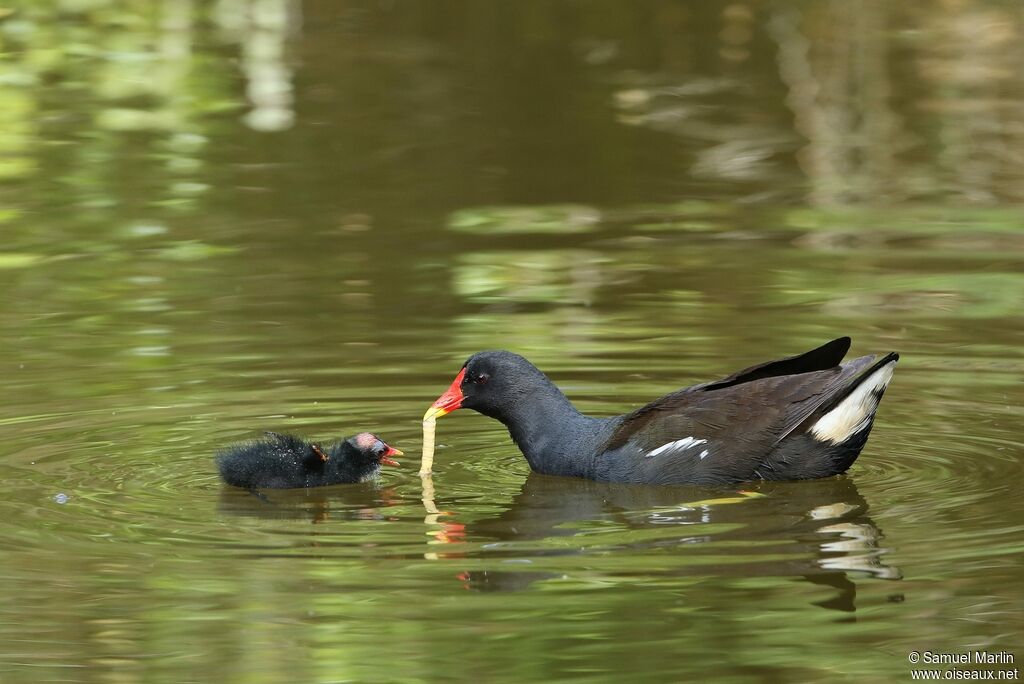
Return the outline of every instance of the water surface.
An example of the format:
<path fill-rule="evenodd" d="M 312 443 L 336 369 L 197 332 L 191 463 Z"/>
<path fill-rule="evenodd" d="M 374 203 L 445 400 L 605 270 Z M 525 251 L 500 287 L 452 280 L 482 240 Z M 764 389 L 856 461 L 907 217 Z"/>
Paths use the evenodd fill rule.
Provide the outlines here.
<path fill-rule="evenodd" d="M 0 681 L 734 681 L 906 681 L 909 651 L 1020 650 L 1023 607 L 1019 566 L 1024 544 L 1021 319 L 1024 291 L 1022 15 L 1007 3 L 619 3 L 319 2 L 15 3 L 0 17 L 0 223 L 0 431 L 4 474 L 0 499 Z M 502 347 L 531 357 L 587 412 L 610 416 L 676 388 L 806 349 L 848 333 L 858 354 L 898 350 L 903 356 L 865 452 L 847 475 L 809 483 L 751 483 L 729 488 L 615 486 L 532 474 L 500 424 L 462 411 L 439 421 L 434 497 L 426 501 L 416 471 L 421 415 L 474 350 Z M 270 429 L 325 439 L 372 429 L 409 455 L 371 483 L 253 496 L 220 485 L 210 457 L 221 446 Z"/>

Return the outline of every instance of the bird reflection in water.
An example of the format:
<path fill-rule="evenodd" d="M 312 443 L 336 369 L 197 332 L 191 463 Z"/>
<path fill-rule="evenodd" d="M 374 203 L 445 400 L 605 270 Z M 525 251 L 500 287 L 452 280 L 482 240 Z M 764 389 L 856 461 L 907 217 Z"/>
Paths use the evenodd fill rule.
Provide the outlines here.
<path fill-rule="evenodd" d="M 523 591 L 538 581 L 563 579 L 567 572 L 528 568 L 535 563 L 550 568 L 555 557 L 639 556 L 635 572 L 654 577 L 789 577 L 832 589 L 836 594 L 814 605 L 848 613 L 856 611 L 857 586 L 850 574 L 894 581 L 902 577 L 899 569 L 884 562 L 883 534 L 868 514 L 869 506 L 849 475 L 802 482 L 757 482 L 734 488 L 628 485 L 530 473 L 516 497 L 497 515 L 474 519 L 449 510 L 440 487 L 438 500 L 425 479 L 419 492 L 429 539 L 425 560 L 472 564 L 470 568 L 453 566 L 452 579 L 471 591 Z M 294 490 L 278 490 L 259 496 L 232 487 L 221 490 L 220 513 L 269 519 L 309 519 L 314 523 L 349 520 L 373 520 L 409 523 L 407 515 L 396 515 L 411 502 L 393 487 L 365 484 Z M 657 569 L 644 569 L 642 555 L 658 552 Z M 558 541 L 578 537 L 568 545 Z"/>
<path fill-rule="evenodd" d="M 351 520 L 394 522 L 402 520 L 402 507 L 410 503 L 393 487 L 371 482 L 323 487 L 263 490 L 247 490 L 235 487 L 222 487 L 218 508 L 219 514 L 272 520 L 308 520 L 313 524 Z M 452 544 L 463 541 L 465 526 L 455 520 L 456 513 L 437 509 L 432 479 L 429 475 L 422 479 L 422 503 L 425 513 L 423 521 L 429 530 L 431 550 L 423 554 L 429 560 L 465 556 L 461 551 L 447 553 L 432 547 L 438 544 Z M 374 539 L 367 539 L 368 544 L 372 544 Z"/>
<path fill-rule="evenodd" d="M 530 558 L 612 551 L 623 553 L 678 547 L 681 564 L 663 575 L 714 575 L 719 577 L 788 576 L 836 589 L 837 595 L 815 605 L 844 612 L 856 611 L 856 585 L 848 573 L 865 574 L 879 579 L 900 580 L 900 569 L 883 562 L 882 532 L 867 514 L 869 505 L 848 475 L 803 482 L 764 482 L 747 484 L 745 489 L 721 489 L 627 485 L 531 474 L 509 508 L 497 516 L 468 524 L 466 537 L 485 544 L 484 558 L 501 558 L 500 563 L 528 564 Z M 559 572 L 491 569 L 463 571 L 457 575 L 469 590 L 510 591 L 525 589 L 537 581 L 562 577 Z M 581 538 L 581 544 L 572 548 L 543 544 L 524 550 L 524 542 L 572 536 L 594 521 L 621 529 L 645 531 L 632 543 L 628 534 L 615 534 L 613 544 L 600 544 L 601 534 Z M 686 557 L 705 543 L 710 553 L 720 553 L 723 541 L 734 555 L 728 562 L 691 564 Z M 750 556 L 743 558 L 742 543 L 752 544 Z"/>
<path fill-rule="evenodd" d="M 392 487 L 380 487 L 371 482 L 352 485 L 306 488 L 252 491 L 231 487 L 222 487 L 218 508 L 219 514 L 277 520 L 299 520 L 308 519 L 314 524 L 324 523 L 330 520 L 393 520 L 383 512 L 399 500 Z"/>

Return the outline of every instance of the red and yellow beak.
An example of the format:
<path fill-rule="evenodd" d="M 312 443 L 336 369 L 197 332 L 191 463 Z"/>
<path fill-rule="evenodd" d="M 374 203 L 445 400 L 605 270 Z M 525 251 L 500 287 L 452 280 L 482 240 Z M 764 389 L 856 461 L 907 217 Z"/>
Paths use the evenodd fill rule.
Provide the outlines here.
<path fill-rule="evenodd" d="M 405 454 L 403 452 L 385 443 L 386 449 L 380 456 L 380 463 L 386 465 L 396 467 L 400 466 L 400 463 L 389 457 L 394 456 L 401 456 Z"/>
<path fill-rule="evenodd" d="M 463 368 L 454 379 L 450 386 L 431 406 L 424 415 L 423 420 L 435 419 L 445 415 L 461 407 L 464 396 L 461 390 L 461 385 L 467 369 Z"/>

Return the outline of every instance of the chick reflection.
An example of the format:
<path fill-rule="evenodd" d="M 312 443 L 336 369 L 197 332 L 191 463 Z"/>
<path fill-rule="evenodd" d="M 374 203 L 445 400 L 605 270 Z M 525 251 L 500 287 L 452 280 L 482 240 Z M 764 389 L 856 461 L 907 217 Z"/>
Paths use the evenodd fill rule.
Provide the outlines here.
<path fill-rule="evenodd" d="M 682 566 L 670 574 L 707 573 L 711 567 L 717 576 L 792 576 L 837 589 L 839 595 L 817 605 L 843 611 L 855 611 L 856 585 L 846 575 L 855 571 L 886 579 L 900 579 L 900 570 L 882 563 L 881 531 L 867 515 L 868 505 L 851 478 L 841 477 L 791 483 L 750 483 L 749 490 L 625 485 L 531 474 L 509 508 L 499 516 L 469 524 L 466 535 L 486 543 L 490 539 L 488 557 L 501 557 L 503 542 L 519 542 L 516 557 L 505 562 L 529 563 L 521 558 L 522 541 L 577 535 L 581 524 L 597 521 L 635 530 L 655 531 L 664 527 L 665 534 L 638 534 L 636 543 L 622 542 L 622 535 L 616 535 L 615 548 L 625 551 L 698 545 L 682 553 L 700 553 L 699 544 L 721 542 L 757 542 L 756 551 L 746 561 L 738 550 L 735 561 L 714 565 Z M 503 570 L 467 571 L 458 575 L 468 589 L 504 591 L 522 589 L 535 581 L 559 576 L 555 573 Z M 585 535 L 577 548 L 530 549 L 529 556 L 585 554 L 595 543 Z"/>
<path fill-rule="evenodd" d="M 354 485 L 326 487 L 270 490 L 255 492 L 233 487 L 222 487 L 217 511 L 225 515 L 284 520 L 300 520 L 307 519 L 314 524 L 326 522 L 330 520 L 385 520 L 390 519 L 381 512 L 395 503 L 396 499 L 393 489 L 389 487 L 382 488 L 371 482 Z"/>

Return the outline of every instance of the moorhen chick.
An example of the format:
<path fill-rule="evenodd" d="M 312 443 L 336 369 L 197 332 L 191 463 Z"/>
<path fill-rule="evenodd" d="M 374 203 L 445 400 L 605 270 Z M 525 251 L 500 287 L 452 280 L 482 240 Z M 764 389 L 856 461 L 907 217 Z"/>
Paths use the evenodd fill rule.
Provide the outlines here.
<path fill-rule="evenodd" d="M 216 460 L 221 476 L 227 484 L 248 489 L 316 487 L 335 484 L 360 482 L 375 475 L 382 464 L 393 466 L 400 465 L 390 457 L 404 454 L 390 446 L 372 433 L 364 432 L 325 447 L 292 435 L 266 432 L 264 438 L 232 446 L 217 454 Z"/>
<path fill-rule="evenodd" d="M 898 353 L 861 357 L 841 364 L 852 340 L 845 336 L 803 354 L 753 366 L 722 379 L 678 390 L 624 415 L 602 418 L 583 416 L 542 372 L 521 356 L 507 351 L 483 351 L 469 357 L 447 391 L 426 412 L 425 419 L 440 417 L 459 408 L 469 408 L 503 423 L 535 472 L 613 482 L 657 484 L 719 484 L 756 480 L 795 480 L 830 476 L 846 471 L 864 447 L 882 394 L 892 377 Z"/>

